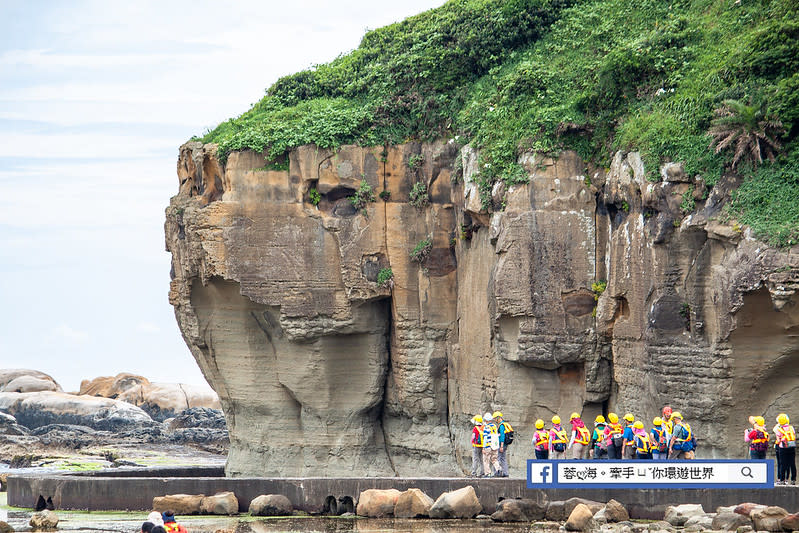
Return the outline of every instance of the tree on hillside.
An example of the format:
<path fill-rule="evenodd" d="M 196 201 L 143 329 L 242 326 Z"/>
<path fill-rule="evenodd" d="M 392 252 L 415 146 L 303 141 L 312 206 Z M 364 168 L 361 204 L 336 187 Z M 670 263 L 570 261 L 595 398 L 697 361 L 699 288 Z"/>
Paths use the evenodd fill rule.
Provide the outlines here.
<path fill-rule="evenodd" d="M 734 145 L 734 152 L 732 164 L 733 170 L 742 159 L 751 161 L 755 167 L 766 158 L 772 162 L 782 146 L 777 138 L 785 132 L 783 125 L 779 120 L 767 117 L 765 101 L 758 105 L 747 105 L 736 100 L 725 100 L 720 108 L 715 110 L 715 116 L 708 133 L 714 138 L 710 146 L 716 145 L 715 152 L 718 153 Z"/>

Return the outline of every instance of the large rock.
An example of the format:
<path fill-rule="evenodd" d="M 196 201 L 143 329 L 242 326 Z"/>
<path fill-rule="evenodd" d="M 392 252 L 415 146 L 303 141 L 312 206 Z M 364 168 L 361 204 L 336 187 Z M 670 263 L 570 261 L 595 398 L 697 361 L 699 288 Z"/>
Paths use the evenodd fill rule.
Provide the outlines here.
<path fill-rule="evenodd" d="M 529 522 L 545 518 L 547 506 L 546 502 L 542 503 L 536 500 L 528 499 L 504 499 L 497 504 L 497 509 L 491 516 L 492 520 L 500 522 Z"/>
<path fill-rule="evenodd" d="M 239 513 L 239 502 L 233 492 L 227 491 L 203 498 L 200 507 L 201 514 L 224 515 L 234 515 Z"/>
<path fill-rule="evenodd" d="M 430 509 L 435 502 L 432 498 L 419 489 L 415 488 L 411 488 L 401 493 L 396 502 L 393 515 L 397 518 L 417 518 L 428 517 Z"/>
<path fill-rule="evenodd" d="M 261 495 L 252 500 L 249 506 L 249 513 L 254 516 L 287 516 L 293 514 L 293 506 L 290 500 L 285 496 L 281 494 L 271 494 L 267 495 Z"/>
<path fill-rule="evenodd" d="M 182 515 L 201 514 L 202 504 L 205 495 L 201 494 L 197 495 L 183 494 L 174 494 L 153 498 L 153 510 L 161 512 L 169 510 L 173 511 L 177 515 Z"/>
<path fill-rule="evenodd" d="M 2 520 L 0 520 L 0 533 L 13 533 L 15 529 L 6 522 Z"/>
<path fill-rule="evenodd" d="M 59 522 L 58 516 L 52 510 L 45 510 L 34 513 L 29 520 L 30 527 L 35 531 L 55 531 Z"/>
<path fill-rule="evenodd" d="M 14 390 L 5 390 L 9 385 L 20 378 L 30 378 L 34 380 L 30 383 L 38 383 L 44 381 L 48 382 L 52 385 L 47 385 L 45 390 L 62 391 L 60 385 L 49 375 L 39 371 L 27 369 L 6 369 L 0 368 L 0 392 L 34 392 L 36 391 Z M 20 383 L 25 383 L 21 381 Z"/>
<path fill-rule="evenodd" d="M 686 529 L 695 527 L 701 530 L 705 530 L 712 529 L 712 525 L 714 516 L 709 514 L 703 514 L 705 515 L 694 516 L 690 518 L 686 521 L 684 526 Z"/>
<path fill-rule="evenodd" d="M 170 297 L 182 335 L 227 412 L 232 445 L 226 469 L 228 476 L 348 475 L 355 464 L 364 476 L 456 476 L 470 451 L 468 421 L 475 409 L 500 409 L 517 429 L 519 442 L 529 442 L 538 412 L 580 412 L 593 417 L 610 401 L 617 412 L 629 409 L 650 420 L 665 403 L 677 404 L 689 418 L 705 456 L 737 456 L 741 443 L 733 419 L 751 405 L 769 405 L 768 417 L 799 403 L 799 391 L 786 369 L 799 363 L 796 337 L 789 333 L 799 326 L 799 260 L 795 252 L 771 248 L 717 216 L 736 185 L 735 177 L 725 177 L 705 196 L 692 174 L 682 175 L 678 162 L 663 169 L 668 181 L 653 183 L 646 179 L 656 173 L 636 152 L 613 154 L 608 170 L 593 168 L 572 151 L 548 157 L 532 152 L 519 155 L 527 183 L 482 190 L 478 151 L 441 142 L 382 147 L 341 146 L 336 151 L 303 146 L 286 154 L 287 170 L 268 170 L 262 152 L 232 152 L 223 164 L 213 146 L 190 141 L 179 149 L 178 191 L 166 211 L 166 243 L 172 255 Z M 364 180 L 377 193 L 391 193 L 357 211 L 350 201 Z M 433 250 L 423 264 L 412 262 L 408 253 L 429 237 Z M 410 191 L 419 182 L 427 189 L 428 207 L 410 205 Z M 511 471 L 523 472 L 525 453 L 509 456 Z M 378 287 L 378 273 L 390 267 L 394 281 Z M 695 212 L 685 214 L 681 205 L 687 197 L 696 200 Z M 309 200 L 311 188 L 322 196 L 317 206 Z M 288 440 L 297 453 L 282 454 Z M 281 432 L 273 431 L 272 420 L 281 420 Z"/>
<path fill-rule="evenodd" d="M 24 393 L 48 391 L 55 392 L 60 390 L 58 384 L 51 380 L 30 376 L 21 376 L 14 379 L 0 389 L 3 392 L 13 392 Z"/>
<path fill-rule="evenodd" d="M 470 485 L 463 488 L 441 494 L 431 508 L 429 514 L 430 518 L 472 518 L 482 511 L 482 507 L 475 493 L 474 487 Z"/>
<path fill-rule="evenodd" d="M 780 525 L 784 531 L 799 531 L 799 513 L 795 513 L 787 515 L 780 520 Z"/>
<path fill-rule="evenodd" d="M 610 499 L 603 509 L 604 511 L 604 517 L 607 522 L 619 522 L 628 521 L 630 518 L 628 511 L 622 504 L 614 499 Z"/>
<path fill-rule="evenodd" d="M 767 508 L 767 506 L 760 504 L 748 502 L 740 504 L 734 508 L 734 512 L 751 518 L 751 513 L 758 510 L 762 510 Z"/>
<path fill-rule="evenodd" d="M 591 531 L 595 526 L 593 520 L 593 514 L 591 510 L 587 505 L 580 503 L 573 508 L 565 524 L 566 531 Z"/>
<path fill-rule="evenodd" d="M 110 399 L 86 396 L 77 396 L 59 392 L 13 393 L 3 391 L 0 395 L 0 409 L 14 416 L 19 424 L 29 428 L 36 428 L 53 424 L 86 426 L 96 430 L 117 431 L 153 424 L 153 420 L 141 409 L 126 402 Z"/>
<path fill-rule="evenodd" d="M 711 528 L 718 531 L 737 531 L 739 527 L 749 526 L 753 526 L 752 520 L 747 516 L 733 512 L 721 512 L 716 514 L 712 521 Z"/>
<path fill-rule="evenodd" d="M 377 489 L 368 489 L 360 493 L 357 504 L 356 514 L 360 516 L 373 517 L 382 517 L 393 516 L 394 510 L 401 492 L 395 489 L 389 489 L 385 490 Z"/>
<path fill-rule="evenodd" d="M 605 504 L 598 502 L 577 497 L 573 497 L 565 501 L 554 501 L 549 503 L 546 512 L 546 516 L 547 520 L 556 521 L 565 521 L 577 505 L 584 504 L 592 511 L 592 515 L 597 513 L 605 507 Z"/>
<path fill-rule="evenodd" d="M 770 506 L 764 509 L 758 509 L 751 512 L 750 516 L 754 524 L 754 528 L 758 531 L 782 531 L 781 520 L 788 516 L 788 512 L 783 508 L 776 506 Z"/>
<path fill-rule="evenodd" d="M 665 513 L 664 520 L 674 526 L 684 526 L 689 519 L 695 517 L 704 516 L 705 512 L 701 504 L 681 504 L 683 505 L 671 506 L 668 507 Z"/>

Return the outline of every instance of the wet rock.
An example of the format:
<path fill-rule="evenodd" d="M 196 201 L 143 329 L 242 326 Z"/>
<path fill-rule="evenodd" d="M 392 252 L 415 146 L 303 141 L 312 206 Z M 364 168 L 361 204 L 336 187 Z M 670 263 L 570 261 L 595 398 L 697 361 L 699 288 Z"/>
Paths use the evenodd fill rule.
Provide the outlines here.
<path fill-rule="evenodd" d="M 755 531 L 754 530 L 753 526 L 750 526 L 746 525 L 748 526 L 743 526 L 739 527 L 736 531 L 736 533 L 749 533 L 753 531 Z"/>
<path fill-rule="evenodd" d="M 549 521 L 540 521 L 532 523 L 532 530 L 536 531 L 543 530 L 559 530 L 561 526 L 561 522 Z"/>
<path fill-rule="evenodd" d="M 728 531 L 737 531 L 740 527 L 753 525 L 752 521 L 748 516 L 726 510 L 724 512 L 720 512 L 713 518 L 711 526 L 713 530 Z"/>
<path fill-rule="evenodd" d="M 202 514 L 225 515 L 234 515 L 239 513 L 239 503 L 234 493 L 229 491 L 225 491 L 202 499 L 200 510 Z"/>
<path fill-rule="evenodd" d="M 227 430 L 224 414 L 221 409 L 212 409 L 204 407 L 192 407 L 165 421 L 167 428 L 171 430 L 175 430 L 181 428 L 202 428 L 222 430 Z"/>
<path fill-rule="evenodd" d="M 688 519 L 685 523 L 685 529 L 695 526 L 703 530 L 712 529 L 713 516 L 707 514 L 699 516 L 694 516 Z"/>
<path fill-rule="evenodd" d="M 401 493 L 396 502 L 394 512 L 394 516 L 398 518 L 417 518 L 428 517 L 430 509 L 435 502 L 432 498 L 419 489 L 415 488 L 411 488 Z"/>
<path fill-rule="evenodd" d="M 81 425 L 61 424 L 51 424 L 31 430 L 31 434 L 38 437 L 40 442 L 44 445 L 49 446 L 57 446 L 72 449 L 78 449 L 92 445 L 112 437 L 114 433 L 97 431 L 90 427 Z"/>
<path fill-rule="evenodd" d="M 285 496 L 281 494 L 270 494 L 268 495 L 261 495 L 252 500 L 249 506 L 249 513 L 254 516 L 287 516 L 292 514 L 293 510 L 293 506 L 290 500 Z"/>
<path fill-rule="evenodd" d="M 477 515 L 483 509 L 475 493 L 474 487 L 470 485 L 454 491 L 444 493 L 440 495 L 431 508 L 429 514 L 430 518 L 471 518 Z"/>
<path fill-rule="evenodd" d="M 627 509 L 619 502 L 612 498 L 603 508 L 604 514 L 604 518 L 608 523 L 628 521 L 630 518 Z"/>
<path fill-rule="evenodd" d="M 792 514 L 788 514 L 780 520 L 780 525 L 784 531 L 799 531 L 799 513 Z"/>
<path fill-rule="evenodd" d="M 663 520 L 674 526 L 682 527 L 690 518 L 698 516 L 704 516 L 705 514 L 704 510 L 701 504 L 684 504 L 676 506 L 668 506 Z"/>
<path fill-rule="evenodd" d="M 648 527 L 649 531 L 675 531 L 675 528 L 669 523 L 665 521 L 655 521 L 657 522 L 650 523 Z"/>
<path fill-rule="evenodd" d="M 369 489 L 361 492 L 359 496 L 356 510 L 356 514 L 360 516 L 373 517 L 378 518 L 392 516 L 398 499 L 401 492 L 395 489 L 382 490 L 380 489 Z"/>
<path fill-rule="evenodd" d="M 531 499 L 504 499 L 497 504 L 497 510 L 491 515 L 491 519 L 498 522 L 528 522 L 544 518 L 546 514 L 547 505 Z"/>
<path fill-rule="evenodd" d="M 29 524 L 34 531 L 55 531 L 59 522 L 59 518 L 53 511 L 47 510 L 42 510 L 44 511 L 37 512 L 32 515 Z"/>
<path fill-rule="evenodd" d="M 169 510 L 174 511 L 175 515 L 180 515 L 199 514 L 201 511 L 202 502 L 206 495 L 173 494 L 175 495 L 167 495 L 153 498 L 153 510 L 161 512 Z"/>
<path fill-rule="evenodd" d="M 765 509 L 767 506 L 761 504 L 746 502 L 748 503 L 742 503 L 735 507 L 734 512 L 751 518 L 751 514 L 753 511 Z"/>
<path fill-rule="evenodd" d="M 14 532 L 14 528 L 7 523 L 7 522 L 0 520 L 0 533 L 12 533 Z"/>
<path fill-rule="evenodd" d="M 598 502 L 582 498 L 574 497 L 563 502 L 562 516 L 564 517 L 560 520 L 566 520 L 570 515 L 576 506 L 580 504 L 586 505 L 591 510 L 592 514 L 595 514 L 605 507 L 605 504 Z M 549 518 L 549 508 L 547 516 L 550 520 L 555 518 Z"/>
<path fill-rule="evenodd" d="M 753 521 L 754 527 L 757 531 L 782 531 L 782 527 L 780 521 L 788 515 L 788 512 L 783 508 L 775 506 L 770 506 L 764 509 L 758 509 L 754 510 L 750 513 L 750 517 Z"/>
<path fill-rule="evenodd" d="M 593 514 L 590 508 L 586 505 L 582 503 L 578 503 L 571 512 L 565 524 L 566 531 L 589 531 L 597 526 L 593 521 Z"/>

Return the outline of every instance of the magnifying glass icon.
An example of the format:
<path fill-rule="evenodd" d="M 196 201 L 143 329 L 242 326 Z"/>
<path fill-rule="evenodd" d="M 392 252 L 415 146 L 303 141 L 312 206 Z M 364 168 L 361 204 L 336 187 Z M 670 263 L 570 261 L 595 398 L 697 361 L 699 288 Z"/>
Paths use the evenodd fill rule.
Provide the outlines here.
<path fill-rule="evenodd" d="M 741 475 L 745 477 L 749 477 L 753 479 L 755 477 L 752 475 L 752 471 L 750 467 L 746 466 L 745 466 L 741 468 Z"/>

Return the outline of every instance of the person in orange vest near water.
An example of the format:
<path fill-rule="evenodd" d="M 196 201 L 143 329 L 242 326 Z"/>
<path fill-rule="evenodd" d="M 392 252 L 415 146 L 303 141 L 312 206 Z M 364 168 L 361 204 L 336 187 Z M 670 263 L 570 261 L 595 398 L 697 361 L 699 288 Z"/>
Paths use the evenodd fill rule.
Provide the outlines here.
<path fill-rule="evenodd" d="M 778 480 L 777 484 L 784 485 L 788 485 L 788 477 L 790 476 L 792 485 L 796 484 L 797 471 L 795 462 L 796 440 L 796 436 L 794 428 L 790 423 L 788 416 L 784 413 L 780 413 L 777 417 L 777 424 L 774 428 L 776 439 L 775 449 L 778 460 Z"/>
<path fill-rule="evenodd" d="M 551 420 L 553 425 L 549 432 L 549 459 L 566 459 L 566 449 L 568 442 L 568 438 L 566 430 L 561 427 L 561 420 L 558 415 L 554 415 Z"/>
<path fill-rule="evenodd" d="M 549 458 L 549 432 L 544 429 L 544 421 L 541 419 L 537 419 L 535 423 L 536 430 L 533 435 L 532 442 L 536 459 L 541 460 L 545 460 Z"/>
<path fill-rule="evenodd" d="M 164 530 L 168 533 L 176 532 L 177 533 L 188 533 L 188 530 L 183 526 L 177 523 L 174 515 L 174 511 L 166 511 L 162 514 L 163 522 L 164 522 L 163 526 Z"/>
<path fill-rule="evenodd" d="M 749 430 L 745 436 L 745 442 L 749 442 L 749 451 L 750 459 L 765 459 L 766 452 L 768 448 L 769 435 L 765 427 L 765 419 L 761 416 L 755 416 L 753 419 L 753 427 Z"/>
<path fill-rule="evenodd" d="M 483 466 L 483 434 L 482 436 L 483 426 L 482 424 L 483 420 L 482 415 L 478 414 L 471 419 L 473 426 L 471 439 L 471 443 L 473 448 L 472 467 L 470 477 L 481 477 L 484 475 Z"/>
<path fill-rule="evenodd" d="M 607 423 L 605 430 L 605 435 L 608 452 L 608 460 L 616 460 L 621 459 L 621 453 L 623 442 L 623 429 L 616 413 L 612 412 L 608 414 Z"/>
<path fill-rule="evenodd" d="M 585 459 L 588 453 L 588 447 L 590 440 L 590 433 L 581 419 L 579 414 L 575 412 L 570 415 L 570 422 L 572 426 L 572 430 L 568 448 L 572 450 L 572 459 Z"/>

